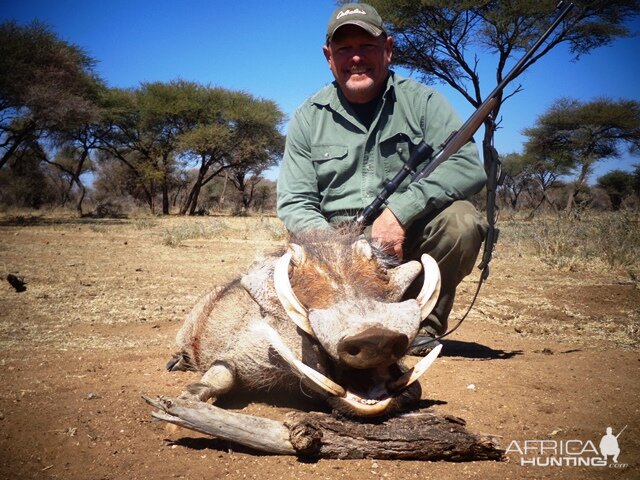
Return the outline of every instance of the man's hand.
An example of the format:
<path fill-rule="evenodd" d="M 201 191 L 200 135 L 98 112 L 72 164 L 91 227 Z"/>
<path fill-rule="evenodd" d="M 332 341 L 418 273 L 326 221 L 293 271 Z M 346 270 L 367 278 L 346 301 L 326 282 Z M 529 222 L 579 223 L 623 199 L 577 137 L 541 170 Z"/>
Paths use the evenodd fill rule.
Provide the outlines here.
<path fill-rule="evenodd" d="M 386 208 L 373 223 L 371 232 L 372 240 L 380 242 L 387 252 L 394 255 L 401 261 L 403 257 L 403 245 L 405 237 L 405 232 L 404 228 L 390 209 Z"/>

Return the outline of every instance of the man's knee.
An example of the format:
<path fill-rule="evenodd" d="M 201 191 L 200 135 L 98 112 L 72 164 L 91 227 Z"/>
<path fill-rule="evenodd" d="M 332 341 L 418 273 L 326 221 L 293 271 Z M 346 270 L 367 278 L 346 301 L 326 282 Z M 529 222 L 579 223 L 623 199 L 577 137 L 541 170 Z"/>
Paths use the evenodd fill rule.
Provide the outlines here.
<path fill-rule="evenodd" d="M 456 243 L 460 242 L 463 247 L 474 249 L 479 247 L 483 240 L 486 233 L 487 225 L 486 221 L 470 202 L 462 200 L 454 202 L 433 219 L 438 225 L 437 229 L 442 229 L 451 240 Z"/>
<path fill-rule="evenodd" d="M 456 201 L 427 221 L 421 233 L 422 241 L 419 249 L 424 253 L 429 253 L 438 260 L 451 254 L 460 255 L 466 255 L 475 259 L 486 233 L 487 225 L 486 221 L 469 201 Z"/>

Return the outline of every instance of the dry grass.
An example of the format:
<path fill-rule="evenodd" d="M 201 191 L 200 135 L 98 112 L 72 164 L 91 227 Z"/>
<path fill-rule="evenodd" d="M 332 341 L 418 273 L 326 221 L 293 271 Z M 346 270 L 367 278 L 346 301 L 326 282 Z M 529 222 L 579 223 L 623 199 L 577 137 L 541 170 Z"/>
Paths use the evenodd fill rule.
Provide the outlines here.
<path fill-rule="evenodd" d="M 590 270 L 595 267 L 620 269 L 626 272 L 632 281 L 640 281 L 640 219 L 637 214 L 632 212 L 596 213 L 591 212 L 579 216 L 541 217 L 529 222 L 525 221 L 510 220 L 501 226 L 503 234 L 502 241 L 528 253 L 533 253 L 549 265 L 563 269 L 579 269 Z"/>
<path fill-rule="evenodd" d="M 133 328 L 149 329 L 151 339 L 157 332 L 153 327 L 170 322 L 180 322 L 199 296 L 211 288 L 229 281 L 239 274 L 259 255 L 267 253 L 278 247 L 286 230 L 276 218 L 187 218 L 181 217 L 122 219 L 97 219 L 39 215 L 0 216 L 0 272 L 13 272 L 25 276 L 28 291 L 18 295 L 4 280 L 0 287 L 0 348 L 31 349 L 47 344 L 63 350 L 75 344 L 79 348 L 114 346 L 129 348 L 135 347 L 120 329 Z M 111 327 L 119 329 L 98 334 L 94 331 Z M 77 331 L 77 326 L 87 326 L 87 330 Z"/>
<path fill-rule="evenodd" d="M 212 219 L 180 222 L 165 229 L 163 235 L 163 244 L 172 247 L 178 247 L 188 240 L 203 239 L 214 239 L 223 240 L 236 239 L 247 240 L 258 236 L 264 239 L 273 240 L 283 240 L 286 236 L 286 230 L 282 224 L 274 218 L 266 217 L 251 218 L 247 217 L 235 217 L 227 219 L 216 218 Z"/>
<path fill-rule="evenodd" d="M 0 215 L 0 271 L 20 273 L 27 281 L 27 291 L 17 295 L 5 281 L 0 286 L 0 348 L 27 350 L 48 345 L 57 349 L 140 348 L 129 332 L 143 332 L 148 345 L 161 344 L 170 350 L 173 343 L 172 333 L 199 296 L 212 288 L 226 283 L 245 270 L 256 257 L 277 250 L 287 236 L 282 223 L 273 217 L 139 217 L 132 219 L 102 219 L 78 218 L 71 215 L 19 215 Z M 550 337 L 577 343 L 608 342 L 633 349 L 640 341 L 640 296 L 636 281 L 629 281 L 630 272 L 638 271 L 638 233 L 633 220 L 617 214 L 576 220 L 541 219 L 534 222 L 510 221 L 501 223 L 502 234 L 488 283 L 470 317 L 470 322 L 495 322 L 522 336 Z M 453 319 L 467 306 L 475 276 L 463 282 Z"/>

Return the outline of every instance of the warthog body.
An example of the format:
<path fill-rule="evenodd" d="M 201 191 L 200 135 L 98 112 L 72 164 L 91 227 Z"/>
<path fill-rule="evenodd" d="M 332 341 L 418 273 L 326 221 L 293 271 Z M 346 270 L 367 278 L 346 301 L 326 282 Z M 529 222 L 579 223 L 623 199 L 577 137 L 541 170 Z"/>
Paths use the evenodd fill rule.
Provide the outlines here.
<path fill-rule="evenodd" d="M 279 386 L 300 388 L 302 382 L 330 402 L 333 407 L 344 414 L 359 416 L 373 416 L 387 414 L 420 397 L 418 378 L 435 358 L 437 352 L 409 371 L 400 362 L 419 329 L 420 323 L 433 307 L 439 291 L 439 273 L 436 262 L 429 257 L 392 267 L 364 240 L 360 240 L 351 232 L 298 237 L 284 255 L 257 261 L 242 278 L 204 296 L 191 311 L 177 336 L 179 351 L 167 365 L 170 370 L 197 370 L 204 373 L 201 382 L 189 386 L 183 395 L 205 401 L 235 389 L 271 389 Z M 407 288 L 424 268 L 424 285 L 417 299 L 400 300 Z"/>

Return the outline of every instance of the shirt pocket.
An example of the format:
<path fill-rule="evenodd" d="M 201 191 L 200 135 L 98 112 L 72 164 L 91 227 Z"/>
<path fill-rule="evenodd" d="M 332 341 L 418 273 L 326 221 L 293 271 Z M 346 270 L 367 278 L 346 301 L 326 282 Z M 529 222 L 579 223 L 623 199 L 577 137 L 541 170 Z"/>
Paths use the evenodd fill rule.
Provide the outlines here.
<path fill-rule="evenodd" d="M 403 167 L 408 160 L 411 153 L 422 139 L 415 137 L 411 134 L 401 132 L 386 137 L 381 140 L 379 144 L 380 154 L 384 167 L 385 178 L 389 180 L 393 178 Z M 401 183 L 401 188 L 403 189 L 411 182 L 410 175 Z"/>
<path fill-rule="evenodd" d="M 330 190 L 334 191 L 343 189 L 346 183 L 351 176 L 352 172 L 352 166 L 349 161 L 348 154 L 348 147 L 344 145 L 316 145 L 311 147 L 311 159 L 317 176 L 319 193 L 323 194 Z"/>

